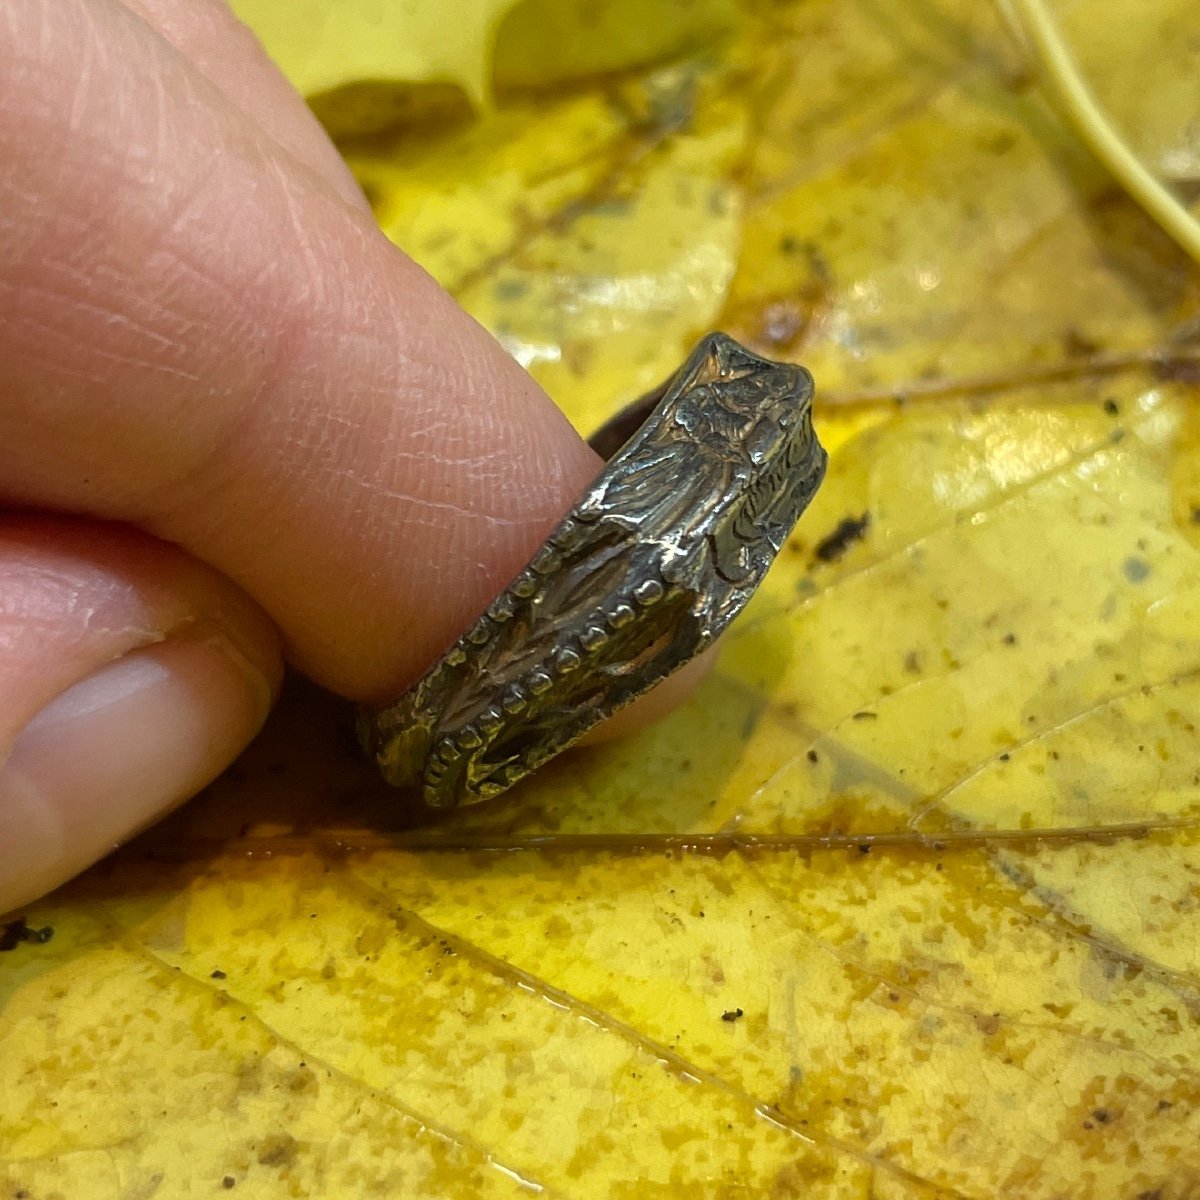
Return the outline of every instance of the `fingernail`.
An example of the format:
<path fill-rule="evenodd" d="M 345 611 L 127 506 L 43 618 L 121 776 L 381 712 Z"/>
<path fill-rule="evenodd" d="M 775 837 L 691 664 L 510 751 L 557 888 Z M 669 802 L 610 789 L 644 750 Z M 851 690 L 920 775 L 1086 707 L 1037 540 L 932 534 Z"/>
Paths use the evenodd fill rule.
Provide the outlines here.
<path fill-rule="evenodd" d="M 0 770 L 0 913 L 44 893 L 112 850 L 115 845 L 203 787 L 231 761 L 262 724 L 272 702 L 272 686 L 259 670 L 217 635 L 166 642 L 131 653 L 88 676 L 57 697 L 24 728 Z"/>

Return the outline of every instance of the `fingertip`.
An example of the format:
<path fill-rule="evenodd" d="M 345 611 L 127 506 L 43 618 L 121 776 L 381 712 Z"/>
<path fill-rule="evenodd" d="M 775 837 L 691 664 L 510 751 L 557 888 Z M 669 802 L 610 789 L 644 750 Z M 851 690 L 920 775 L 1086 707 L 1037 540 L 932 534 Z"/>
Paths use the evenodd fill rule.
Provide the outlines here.
<path fill-rule="evenodd" d="M 260 608 L 227 580 L 175 547 L 122 525 L 11 512 L 0 519 L 0 912 L 32 899 L 78 872 L 159 815 L 200 789 L 231 761 L 261 726 L 279 686 L 282 671 L 279 635 Z"/>
<path fill-rule="evenodd" d="M 85 677 L 50 702 L 20 733 L 0 771 L 0 845 L 5 849 L 0 871 L 0 913 L 38 897 L 85 868 L 215 778 L 257 732 L 270 709 L 278 683 L 220 633 L 196 631 L 126 655 Z"/>

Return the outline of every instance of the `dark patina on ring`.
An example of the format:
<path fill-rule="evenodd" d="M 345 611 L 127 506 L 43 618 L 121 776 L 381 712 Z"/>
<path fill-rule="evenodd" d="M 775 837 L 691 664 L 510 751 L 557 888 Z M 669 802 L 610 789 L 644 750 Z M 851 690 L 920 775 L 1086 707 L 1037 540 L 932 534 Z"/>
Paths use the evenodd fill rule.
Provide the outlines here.
<path fill-rule="evenodd" d="M 812 380 L 805 368 L 762 359 L 723 334 L 710 334 L 666 384 L 614 418 L 588 440 L 610 461 L 522 571 L 432 668 L 401 699 L 360 713 L 359 738 L 389 784 L 416 790 L 430 807 L 447 808 L 479 802 L 502 792 L 711 645 L 747 602 L 823 479 L 827 458 L 812 429 Z"/>

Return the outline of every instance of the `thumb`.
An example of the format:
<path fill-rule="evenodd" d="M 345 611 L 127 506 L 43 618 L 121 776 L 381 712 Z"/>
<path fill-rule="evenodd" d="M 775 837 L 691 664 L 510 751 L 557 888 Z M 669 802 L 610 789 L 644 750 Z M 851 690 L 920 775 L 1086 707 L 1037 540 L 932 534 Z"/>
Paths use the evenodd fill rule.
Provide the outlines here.
<path fill-rule="evenodd" d="M 0 913 L 43 893 L 112 849 L 115 844 L 198 790 L 221 771 L 262 724 L 277 688 L 281 670 L 277 634 L 263 613 L 227 580 L 177 549 L 126 527 L 76 519 L 12 515 L 0 518 L 0 747 L 12 747 L 0 766 Z"/>

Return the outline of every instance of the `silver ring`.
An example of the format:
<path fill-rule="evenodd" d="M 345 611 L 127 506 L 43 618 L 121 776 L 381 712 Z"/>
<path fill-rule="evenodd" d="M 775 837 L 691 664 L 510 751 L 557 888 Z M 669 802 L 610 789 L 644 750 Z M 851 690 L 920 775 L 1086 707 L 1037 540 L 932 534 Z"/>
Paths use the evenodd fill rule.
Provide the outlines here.
<path fill-rule="evenodd" d="M 721 333 L 707 335 L 668 383 L 614 418 L 588 440 L 610 461 L 518 576 L 428 672 L 400 699 L 359 713 L 359 739 L 390 785 L 416 790 L 433 809 L 483 802 L 508 788 L 711 645 L 747 602 L 823 479 L 827 458 L 812 428 L 813 379 L 803 367 L 766 361 Z"/>

